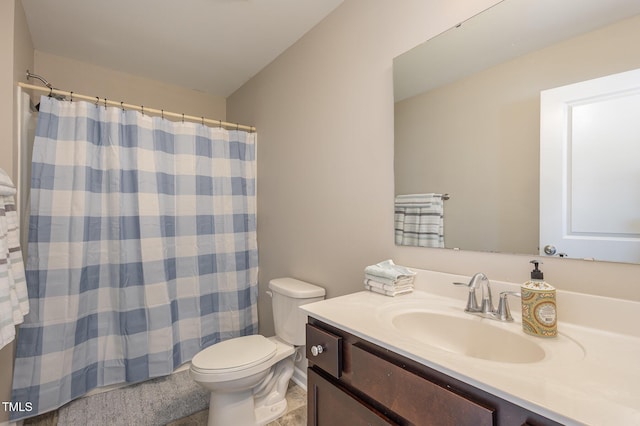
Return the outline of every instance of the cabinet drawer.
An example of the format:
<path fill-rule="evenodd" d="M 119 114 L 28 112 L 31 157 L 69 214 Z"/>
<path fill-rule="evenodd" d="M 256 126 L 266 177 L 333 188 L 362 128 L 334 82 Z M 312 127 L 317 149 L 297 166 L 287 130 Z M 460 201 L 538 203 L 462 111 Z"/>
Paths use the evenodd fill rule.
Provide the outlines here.
<path fill-rule="evenodd" d="M 335 426 L 339 425 L 360 426 L 378 426 L 397 425 L 395 423 L 373 409 L 353 395 L 331 383 L 310 368 L 307 375 L 308 379 L 307 403 L 307 425 L 312 426 Z"/>
<path fill-rule="evenodd" d="M 392 411 L 414 424 L 427 425 L 449 425 L 492 426 L 494 422 L 494 410 L 481 405 L 462 396 L 446 388 L 442 387 L 369 352 L 356 344 L 351 347 L 352 386 L 364 392 L 370 397 L 387 407 Z"/>
<path fill-rule="evenodd" d="M 342 337 L 335 335 L 313 325 L 307 323 L 306 328 L 306 357 L 311 364 L 316 365 L 328 373 L 337 378 L 341 377 L 342 369 Z M 314 352 L 312 347 L 322 347 L 321 351 Z"/>

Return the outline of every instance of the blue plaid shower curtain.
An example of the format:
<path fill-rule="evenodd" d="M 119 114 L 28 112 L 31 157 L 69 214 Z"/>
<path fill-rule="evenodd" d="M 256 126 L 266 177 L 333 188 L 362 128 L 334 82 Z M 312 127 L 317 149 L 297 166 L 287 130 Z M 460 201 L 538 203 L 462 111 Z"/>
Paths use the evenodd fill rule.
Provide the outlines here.
<path fill-rule="evenodd" d="M 27 274 L 30 311 L 18 333 L 12 400 L 32 409 L 12 413 L 13 419 L 33 416 L 56 408 L 94 388 L 122 382 L 136 382 L 168 374 L 205 347 L 227 338 L 257 333 L 257 257 L 255 179 L 255 134 L 208 127 L 198 123 L 177 123 L 131 111 L 83 102 L 68 102 L 42 96 L 33 152 Z"/>

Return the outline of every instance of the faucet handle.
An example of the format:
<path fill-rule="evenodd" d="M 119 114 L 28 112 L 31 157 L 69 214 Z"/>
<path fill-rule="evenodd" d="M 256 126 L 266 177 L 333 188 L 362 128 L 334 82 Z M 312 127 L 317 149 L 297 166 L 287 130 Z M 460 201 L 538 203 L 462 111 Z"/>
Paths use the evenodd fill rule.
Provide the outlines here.
<path fill-rule="evenodd" d="M 480 312 L 480 307 L 477 301 L 475 289 L 475 286 L 473 286 L 469 283 L 454 282 L 453 285 L 464 286 L 469 287 L 469 291 L 467 305 L 465 309 L 466 312 Z"/>
<path fill-rule="evenodd" d="M 521 297 L 521 293 L 514 291 L 504 291 L 500 293 L 500 298 L 498 307 L 496 313 L 496 317 L 501 321 L 509 322 L 513 321 L 513 317 L 511 315 L 507 298 L 510 294 L 512 296 Z"/>

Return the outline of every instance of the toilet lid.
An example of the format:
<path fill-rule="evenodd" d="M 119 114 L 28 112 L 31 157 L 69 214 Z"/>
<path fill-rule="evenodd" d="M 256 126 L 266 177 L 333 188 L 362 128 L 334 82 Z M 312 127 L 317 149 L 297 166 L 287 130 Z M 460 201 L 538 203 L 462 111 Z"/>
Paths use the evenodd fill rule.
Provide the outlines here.
<path fill-rule="evenodd" d="M 191 362 L 193 366 L 200 370 L 233 371 L 249 368 L 267 360 L 275 355 L 277 344 L 261 335 L 251 335 L 231 339 L 217 343 L 203 350 L 194 356 Z"/>

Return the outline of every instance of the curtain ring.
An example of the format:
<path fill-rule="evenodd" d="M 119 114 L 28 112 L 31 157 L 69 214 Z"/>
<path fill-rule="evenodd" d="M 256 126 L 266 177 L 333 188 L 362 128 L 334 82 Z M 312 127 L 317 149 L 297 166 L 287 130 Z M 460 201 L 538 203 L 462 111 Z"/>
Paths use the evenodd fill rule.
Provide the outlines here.
<path fill-rule="evenodd" d="M 99 102 L 99 98 L 100 97 L 96 96 L 96 101 L 95 106 L 98 106 Z"/>
<path fill-rule="evenodd" d="M 52 97 L 52 93 L 53 89 L 54 88 L 50 87 L 49 86 L 50 90 L 48 97 Z"/>
<path fill-rule="evenodd" d="M 144 107 L 145 106 L 141 105 L 141 112 L 144 117 Z"/>
<path fill-rule="evenodd" d="M 164 121 L 164 111 L 162 108 L 161 113 L 161 117 Z"/>
<path fill-rule="evenodd" d="M 71 91 L 70 94 L 70 102 L 73 102 L 73 91 Z"/>
<path fill-rule="evenodd" d="M 105 96 L 104 101 L 104 107 L 106 111 L 107 108 L 107 99 Z"/>
<path fill-rule="evenodd" d="M 182 113 L 182 123 L 184 123 L 184 113 Z"/>
<path fill-rule="evenodd" d="M 201 118 L 202 127 L 203 126 L 205 126 L 204 119 L 203 115 Z"/>
<path fill-rule="evenodd" d="M 121 101 L 121 108 L 124 113 L 125 109 L 123 105 L 123 101 Z"/>
<path fill-rule="evenodd" d="M 219 120 L 219 128 L 222 128 L 223 127 L 223 123 L 222 120 Z"/>
<path fill-rule="evenodd" d="M 239 123 L 236 123 L 236 131 L 239 131 Z"/>

